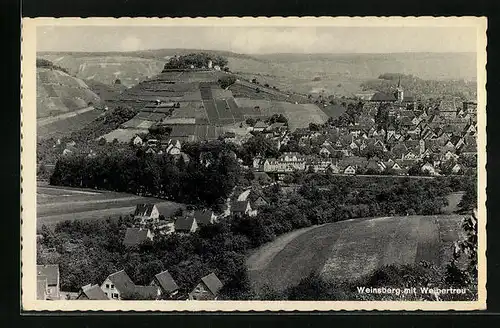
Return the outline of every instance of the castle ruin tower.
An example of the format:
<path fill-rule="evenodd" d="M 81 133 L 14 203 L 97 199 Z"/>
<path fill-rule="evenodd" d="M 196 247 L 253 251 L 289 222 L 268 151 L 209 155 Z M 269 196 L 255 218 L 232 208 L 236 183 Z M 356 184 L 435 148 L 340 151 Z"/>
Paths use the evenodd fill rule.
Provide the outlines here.
<path fill-rule="evenodd" d="M 396 91 L 396 95 L 397 101 L 402 102 L 404 98 L 404 91 L 402 87 L 401 86 L 401 77 L 399 77 L 398 83 Z"/>

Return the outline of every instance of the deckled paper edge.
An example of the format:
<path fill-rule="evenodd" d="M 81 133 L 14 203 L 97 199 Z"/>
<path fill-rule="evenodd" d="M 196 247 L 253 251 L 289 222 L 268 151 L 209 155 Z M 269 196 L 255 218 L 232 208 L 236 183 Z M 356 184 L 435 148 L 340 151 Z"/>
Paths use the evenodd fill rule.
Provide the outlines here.
<path fill-rule="evenodd" d="M 486 17 L 288 17 L 240 17 L 154 18 L 23 18 L 22 23 L 21 68 L 21 202 L 22 302 L 22 309 L 26 311 L 205 311 L 306 311 L 371 310 L 421 310 L 428 311 L 461 310 L 478 310 L 486 308 L 486 91 L 486 35 L 487 21 Z M 202 26 L 206 25 L 233 26 L 239 25 L 254 26 L 410 26 L 476 26 L 477 36 L 478 140 L 478 300 L 470 302 L 448 302 L 360 301 L 166 301 L 46 301 L 36 300 L 36 132 L 36 35 L 36 26 L 61 25 L 121 25 Z"/>

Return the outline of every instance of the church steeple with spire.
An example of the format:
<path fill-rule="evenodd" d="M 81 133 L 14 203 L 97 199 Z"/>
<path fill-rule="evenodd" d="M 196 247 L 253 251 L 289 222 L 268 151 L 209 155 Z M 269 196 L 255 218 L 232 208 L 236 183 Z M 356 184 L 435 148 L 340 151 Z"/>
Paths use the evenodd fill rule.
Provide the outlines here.
<path fill-rule="evenodd" d="M 396 95 L 397 101 L 402 102 L 404 98 L 404 91 L 402 87 L 401 86 L 401 76 L 399 76 L 398 83 L 396 90 Z"/>

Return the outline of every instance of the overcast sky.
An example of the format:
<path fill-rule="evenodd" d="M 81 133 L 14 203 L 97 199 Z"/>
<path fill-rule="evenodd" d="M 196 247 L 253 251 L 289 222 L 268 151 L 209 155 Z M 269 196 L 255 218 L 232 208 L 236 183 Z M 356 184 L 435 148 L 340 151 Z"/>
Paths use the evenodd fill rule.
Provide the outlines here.
<path fill-rule="evenodd" d="M 39 26 L 37 30 L 37 51 L 128 51 L 153 49 L 176 48 L 222 50 L 250 54 L 281 53 L 383 53 L 406 52 L 476 52 L 476 29 L 469 27 L 294 27 L 287 28 L 281 27 L 195 27 L 123 26 Z"/>

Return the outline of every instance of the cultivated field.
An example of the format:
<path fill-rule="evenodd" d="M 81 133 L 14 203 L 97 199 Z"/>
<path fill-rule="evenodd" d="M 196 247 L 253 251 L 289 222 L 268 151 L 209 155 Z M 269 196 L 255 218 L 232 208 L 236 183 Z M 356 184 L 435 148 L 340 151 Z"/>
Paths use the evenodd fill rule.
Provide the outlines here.
<path fill-rule="evenodd" d="M 317 272 L 327 279 L 353 279 L 369 273 L 373 270 L 384 265 L 417 263 L 426 261 L 440 265 L 447 264 L 451 258 L 451 246 L 461 235 L 461 216 L 450 215 L 448 216 L 415 216 L 362 219 L 351 220 L 328 224 L 300 231 L 291 237 L 279 238 L 275 241 L 260 248 L 248 258 L 247 263 L 253 285 L 258 289 L 267 284 L 279 290 L 297 284 L 300 280 L 313 272 Z"/>
<path fill-rule="evenodd" d="M 312 122 L 321 124 L 325 122 L 328 118 L 327 114 L 320 110 L 319 107 L 314 104 L 293 104 L 288 102 L 263 100 L 244 98 L 235 98 L 236 103 L 243 115 L 260 117 L 261 116 L 270 116 L 274 114 L 282 114 L 286 116 L 288 120 L 290 129 L 293 130 L 302 127 L 307 127 Z"/>
<path fill-rule="evenodd" d="M 52 226 L 59 222 L 66 220 L 75 220 L 104 219 L 108 217 L 116 217 L 122 215 L 127 215 L 133 213 L 136 205 L 143 203 L 155 203 L 159 209 L 161 214 L 167 216 L 172 214 L 180 205 L 175 203 L 154 198 L 144 197 L 122 193 L 84 189 L 66 188 L 43 185 L 37 185 L 37 221 L 38 229 L 42 225 Z"/>

